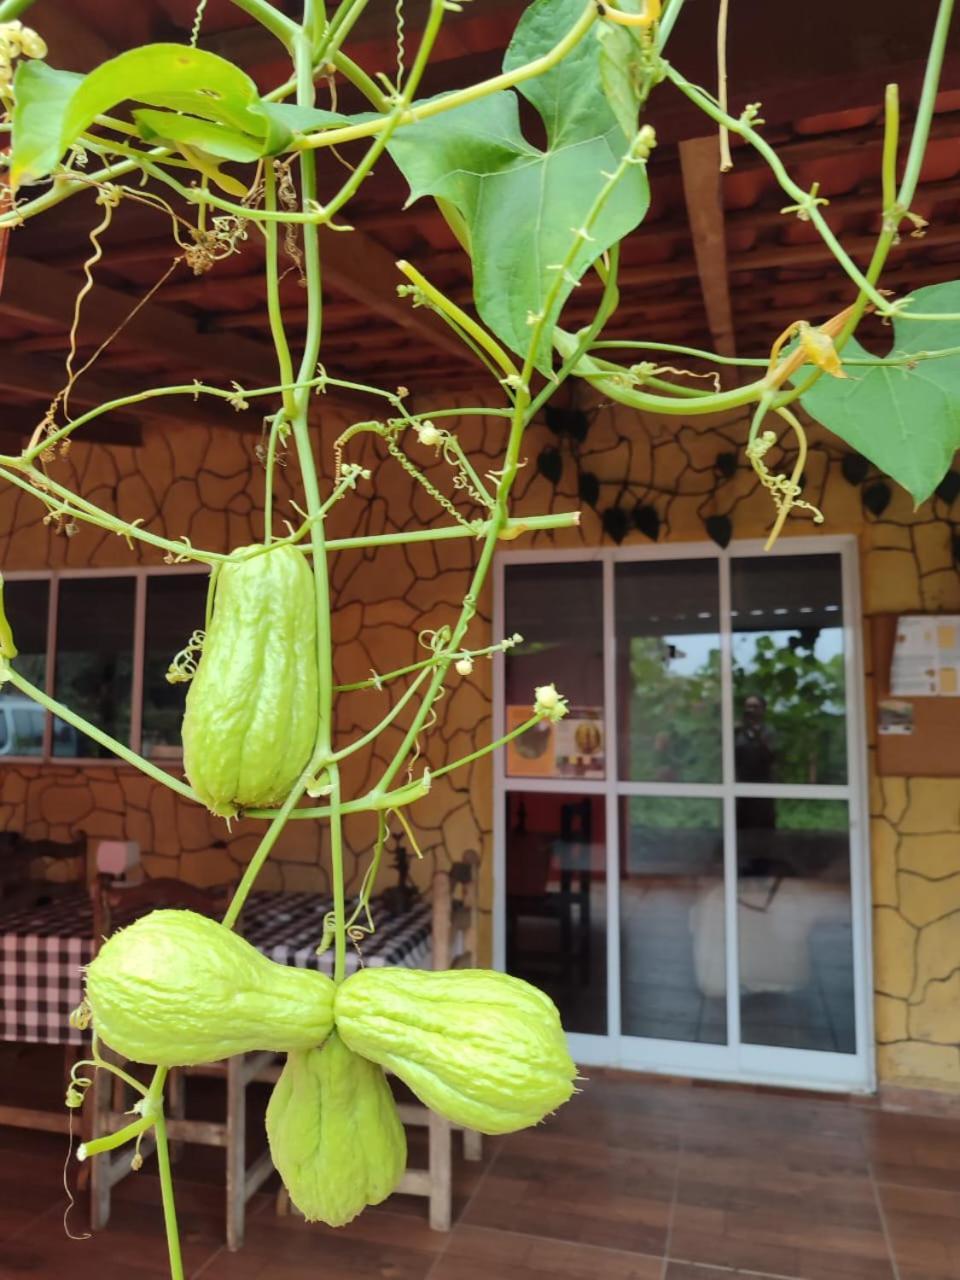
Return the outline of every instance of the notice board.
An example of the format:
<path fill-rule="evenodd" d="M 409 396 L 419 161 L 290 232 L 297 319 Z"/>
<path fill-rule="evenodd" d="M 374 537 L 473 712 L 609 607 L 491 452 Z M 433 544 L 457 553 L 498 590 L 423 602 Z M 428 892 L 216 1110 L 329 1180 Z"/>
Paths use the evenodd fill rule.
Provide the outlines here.
<path fill-rule="evenodd" d="M 877 770 L 880 775 L 909 776 L 960 777 L 960 696 L 927 695 L 913 696 L 891 691 L 891 678 L 900 617 L 892 614 L 874 616 L 870 620 L 876 695 L 876 714 Z"/>

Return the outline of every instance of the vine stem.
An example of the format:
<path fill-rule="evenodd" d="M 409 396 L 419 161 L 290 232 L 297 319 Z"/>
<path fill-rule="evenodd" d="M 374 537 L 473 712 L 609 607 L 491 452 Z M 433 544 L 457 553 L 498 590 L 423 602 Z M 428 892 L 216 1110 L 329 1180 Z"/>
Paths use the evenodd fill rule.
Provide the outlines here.
<path fill-rule="evenodd" d="M 311 529 L 316 610 L 319 705 L 319 719 L 316 753 L 328 758 L 331 752 L 333 705 L 333 656 L 331 627 L 329 574 L 317 474 L 308 428 L 309 392 L 296 392 L 292 427 L 303 483 L 308 516 L 314 518 Z M 300 381 L 312 375 L 319 357 L 322 329 L 322 278 L 317 225 L 303 225 L 304 276 L 307 295 L 307 325 L 298 377 Z M 331 875 L 336 923 L 334 980 L 341 983 L 345 976 L 346 945 L 345 930 L 345 906 L 339 768 L 335 762 L 326 768 L 330 783 L 330 819 Z M 297 105 L 310 107 L 315 104 L 311 34 L 314 28 L 315 0 L 304 0 L 302 24 L 294 41 L 294 63 Z M 305 211 L 317 198 L 317 179 L 313 153 L 304 153 L 300 160 L 301 196 Z"/>
<path fill-rule="evenodd" d="M 724 111 L 700 88 L 692 84 L 671 64 L 664 62 L 663 67 L 667 78 L 702 111 L 718 124 L 725 127 L 748 142 L 763 156 L 782 189 L 797 202 L 797 206 L 813 224 L 838 263 L 853 282 L 882 313 L 889 311 L 889 305 L 847 254 L 819 210 L 816 196 L 805 191 L 794 182 L 773 147 L 743 118 L 735 118 Z"/>
<path fill-rule="evenodd" d="M 896 240 L 900 224 L 914 197 L 929 136 L 955 0 L 940 0 L 903 178 L 892 204 L 888 200 L 896 185 L 896 161 L 899 132 L 899 93 L 896 85 L 888 85 L 885 94 L 884 143 L 882 157 L 883 224 L 866 273 L 866 280 L 873 286 L 879 279 L 891 248 Z M 842 350 L 853 334 L 871 298 L 867 289 L 860 288 L 847 320 L 834 344 L 838 352 Z M 781 404 L 801 398 L 821 376 L 821 370 L 816 370 L 787 396 L 781 399 Z M 903 310 L 901 318 L 925 319 L 929 317 Z M 944 314 L 933 319 L 958 318 Z"/>
<path fill-rule="evenodd" d="M 228 928 L 234 928 L 249 894 L 277 839 L 294 809 L 304 794 L 310 773 L 309 765 L 280 808 L 273 816 L 269 826 L 250 860 L 232 897 L 222 922 Z"/>
<path fill-rule="evenodd" d="M 232 0 L 234 5 L 252 17 L 289 49 L 291 43 L 297 31 L 297 24 L 278 10 L 266 0 Z"/>
<path fill-rule="evenodd" d="M 5 0 L 5 2 L 0 4 L 0 23 L 9 22 L 15 20 L 33 4 L 35 0 Z"/>
<path fill-rule="evenodd" d="M 0 458 L 0 477 L 29 494 L 60 514 L 74 516 L 118 536 L 136 538 L 183 560 L 192 560 L 213 565 L 227 559 L 226 555 L 213 552 L 197 551 L 185 542 L 178 543 L 154 534 L 138 525 L 128 524 L 73 494 L 69 490 L 30 468 L 26 468 L 29 475 L 37 477 L 34 483 L 17 472 L 18 458 Z M 44 495 L 61 494 L 58 502 Z"/>
<path fill-rule="evenodd" d="M 161 1114 L 157 1119 L 155 1127 L 156 1148 L 165 1230 L 171 1274 L 171 1280 L 184 1280 L 184 1276 L 175 1203 L 175 1197 L 171 1169 L 165 1117 Z"/>
<path fill-rule="evenodd" d="M 7 681 L 45 709 L 84 733 L 109 751 L 148 775 L 158 782 L 188 799 L 199 803 L 197 796 L 187 784 L 174 777 L 77 714 L 63 704 L 51 697 L 27 680 L 6 661 L 1 661 L 0 666 L 0 684 Z"/>

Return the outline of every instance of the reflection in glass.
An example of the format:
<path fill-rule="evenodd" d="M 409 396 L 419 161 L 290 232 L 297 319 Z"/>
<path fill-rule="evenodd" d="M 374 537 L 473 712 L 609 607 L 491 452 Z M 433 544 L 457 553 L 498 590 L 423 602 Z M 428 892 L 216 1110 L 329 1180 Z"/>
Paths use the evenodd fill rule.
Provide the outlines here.
<path fill-rule="evenodd" d="M 166 673 L 174 656 L 186 646 L 193 631 L 204 627 L 208 578 L 206 574 L 183 573 L 148 577 L 146 584 L 146 617 L 142 717 L 142 750 L 145 755 L 155 757 L 181 754 L 180 731 L 188 683 L 169 684 Z"/>
<path fill-rule="evenodd" d="M 721 779 L 721 722 L 718 575 L 716 561 L 629 562 L 615 567 L 619 760 L 620 778 L 637 781 L 713 782 Z"/>
<path fill-rule="evenodd" d="M 840 1053 L 856 1053 L 848 814 L 846 801 L 779 799 L 770 802 L 770 826 L 738 826 L 738 914 L 741 1014 L 741 1036 L 744 1043 Z"/>
<path fill-rule="evenodd" d="M 45 683 L 49 585 L 47 580 L 13 580 L 4 583 L 3 604 L 18 650 L 13 666 L 28 680 L 42 690 Z M 8 685 L 0 687 L 0 756 L 30 756 L 42 754 L 45 713 L 41 707 L 12 687 Z"/>
<path fill-rule="evenodd" d="M 55 697 L 121 742 L 129 742 L 131 697 L 135 585 L 133 577 L 104 577 L 61 580 L 59 591 L 55 685 Z M 111 752 L 63 721 L 54 720 L 54 756 L 110 757 Z"/>
<path fill-rule="evenodd" d="M 775 559 L 735 558 L 731 564 L 736 777 L 739 782 L 846 783 L 846 743 L 841 560 L 838 555 L 783 556 Z M 738 805 L 738 818 L 746 825 L 770 826 L 769 806 L 759 805 L 752 820 L 749 806 Z"/>
<path fill-rule="evenodd" d="M 508 651 L 505 660 L 506 728 L 510 730 L 530 717 L 536 686 L 552 683 L 568 699 L 569 714 L 558 726 L 545 722 L 511 743 L 505 757 L 507 773 L 512 776 L 603 779 L 606 769 L 603 705 L 602 569 L 598 563 L 569 562 L 553 564 L 508 565 L 505 572 L 505 635 L 520 633 L 524 641 Z"/>
<path fill-rule="evenodd" d="M 621 988 L 622 1030 L 625 1035 L 721 1045 L 727 1041 L 722 801 L 713 799 L 632 797 L 621 801 L 622 848 L 621 887 Z"/>
<path fill-rule="evenodd" d="M 544 989 L 557 1004 L 565 1028 L 571 1032 L 606 1034 L 607 1023 L 605 826 L 603 797 L 575 796 L 517 791 L 506 796 L 506 919 L 508 971 Z"/>

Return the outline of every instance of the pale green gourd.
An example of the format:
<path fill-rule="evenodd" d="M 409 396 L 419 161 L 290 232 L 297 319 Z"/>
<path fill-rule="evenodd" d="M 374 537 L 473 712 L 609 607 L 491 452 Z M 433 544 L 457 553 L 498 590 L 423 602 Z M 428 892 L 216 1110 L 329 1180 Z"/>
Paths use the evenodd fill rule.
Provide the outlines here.
<path fill-rule="evenodd" d="M 308 1221 L 321 1221 L 333 1227 L 345 1225 L 369 1205 L 379 1204 L 396 1189 L 406 1165 L 406 1139 L 392 1094 L 381 1067 L 354 1055 L 334 1032 L 321 1048 L 290 1054 L 267 1107 L 266 1124 L 272 1159 L 295 1205 Z"/>
<path fill-rule="evenodd" d="M 273 807 L 282 804 L 310 761 L 318 729 L 318 684 L 315 599 L 312 574 L 303 553 L 286 544 L 252 555 L 254 547 L 239 548 L 219 570 L 212 613 L 197 668 L 188 692 L 182 730 L 185 772 L 195 792 L 213 813 L 229 817 L 246 808 Z"/>
<path fill-rule="evenodd" d="M 334 985 L 326 975 L 273 962 L 228 928 L 192 911 L 157 910 L 111 936 L 86 970 L 86 996 L 96 1034 L 106 1045 L 133 1061 L 167 1067 L 196 1065 L 255 1050 L 286 1052 L 311 1048 L 323 1042 L 332 1029 Z"/>
<path fill-rule="evenodd" d="M 338 1033 L 348 1048 L 399 1076 L 425 1105 L 459 1125 L 488 1134 L 508 1133 L 537 1123 L 569 1099 L 574 1090 L 576 1068 L 569 1055 L 556 1006 L 542 991 L 516 978 L 498 972 L 474 970 L 431 972 L 397 968 L 359 970 L 337 989 L 334 1014 Z"/>

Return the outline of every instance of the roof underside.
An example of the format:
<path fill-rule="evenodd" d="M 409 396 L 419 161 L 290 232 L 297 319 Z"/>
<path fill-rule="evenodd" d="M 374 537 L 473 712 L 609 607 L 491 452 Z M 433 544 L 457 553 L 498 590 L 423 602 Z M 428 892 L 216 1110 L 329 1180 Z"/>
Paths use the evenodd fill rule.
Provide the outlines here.
<path fill-rule="evenodd" d="M 851 301 L 853 290 L 810 224 L 780 211 L 787 202 L 760 156 L 735 142 L 733 171 L 717 179 L 711 144 L 688 145 L 706 134 L 705 121 L 664 85 L 651 98 L 647 114 L 660 139 L 650 163 L 651 208 L 641 227 L 624 243 L 620 307 L 607 335 L 681 343 L 753 356 L 766 354 L 778 332 L 794 319 L 822 320 Z M 900 0 L 846 0 L 815 25 L 810 11 L 758 0 L 733 0 L 729 41 L 731 108 L 762 101 L 765 134 L 804 190 L 818 182 L 827 218 L 856 262 L 867 262 L 879 224 L 883 86 L 899 81 L 906 141 L 936 8 L 934 0 L 914 0 L 906 30 Z M 212 380 L 273 380 L 262 277 L 262 249 L 255 232 L 232 254 L 198 277 L 177 257 L 167 214 L 125 199 L 104 238 L 104 255 L 80 330 L 81 357 L 90 355 L 147 290 L 164 283 L 85 375 L 90 402 L 131 383 L 191 380 L 200 370 Z M 346 212 L 357 237 L 329 233 L 324 362 L 331 374 L 420 391 L 482 384 L 476 362 L 396 296 L 395 259 L 408 258 L 461 305 L 471 299 L 469 264 L 431 200 L 403 209 L 407 185 L 385 158 Z M 73 302 L 100 210 L 81 194 L 15 232 L 0 307 L 0 386 L 5 408 L 0 430 L 23 433 L 60 385 Z M 953 40 L 915 209 L 930 225 L 922 239 L 906 238 L 893 250 L 883 284 L 897 292 L 960 276 L 960 40 Z M 29 19 L 47 38 L 54 64 L 83 70 L 126 47 L 151 40 L 184 39 L 194 21 L 194 0 L 144 0 L 126 5 L 98 0 L 38 0 Z M 498 71 L 502 52 L 524 4 L 512 0 L 475 0 L 448 16 L 423 93 L 457 87 Z M 227 0 L 208 0 L 200 42 L 241 62 L 265 89 L 290 74 L 277 45 Z M 689 0 L 671 42 L 670 56 L 690 79 L 715 88 L 714 3 Z M 371 72 L 396 66 L 395 4 L 374 0 L 358 26 L 352 54 Z M 295 342 L 306 314 L 299 275 L 293 259 L 281 285 L 285 319 Z M 598 288 L 588 277 L 564 313 L 573 327 L 586 321 Z M 426 9 L 424 0 L 404 0 L 408 60 Z M 339 184 L 352 153 L 321 158 L 321 183 Z M 341 110 L 361 107 L 349 85 L 337 85 Z"/>

